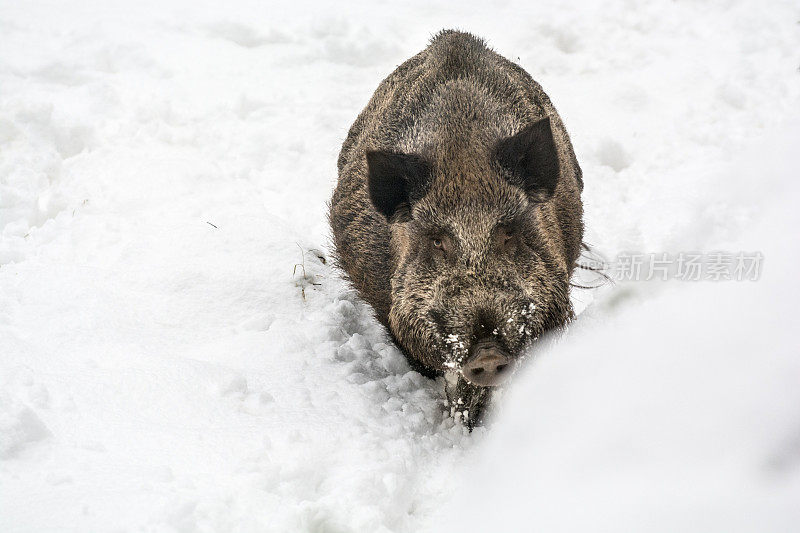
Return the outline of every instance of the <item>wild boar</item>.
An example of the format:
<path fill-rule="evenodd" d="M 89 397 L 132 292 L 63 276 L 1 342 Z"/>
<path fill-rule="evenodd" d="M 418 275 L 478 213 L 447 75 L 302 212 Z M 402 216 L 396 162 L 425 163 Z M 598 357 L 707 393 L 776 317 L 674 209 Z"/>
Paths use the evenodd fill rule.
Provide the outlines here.
<path fill-rule="evenodd" d="M 349 131 L 338 159 L 338 182 L 329 209 L 337 262 L 415 369 L 428 376 L 444 375 L 451 413 L 459 415 L 470 427 L 481 422 L 494 387 L 505 383 L 533 343 L 546 332 L 562 328 L 574 316 L 569 296 L 570 280 L 582 247 L 582 174 L 562 120 L 542 88 L 520 67 L 489 49 L 484 41 L 468 33 L 446 30 L 434 36 L 428 47 L 399 66 L 380 85 Z"/>

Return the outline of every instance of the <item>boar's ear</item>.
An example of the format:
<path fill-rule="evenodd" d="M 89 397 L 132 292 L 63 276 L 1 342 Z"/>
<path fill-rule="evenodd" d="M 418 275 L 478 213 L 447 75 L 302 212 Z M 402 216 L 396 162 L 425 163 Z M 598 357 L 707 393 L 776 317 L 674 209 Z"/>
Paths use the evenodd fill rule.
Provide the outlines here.
<path fill-rule="evenodd" d="M 537 201 L 547 200 L 554 193 L 559 175 L 559 162 L 556 148 L 552 133 L 549 117 L 545 117 L 526 127 L 515 135 L 501 140 L 496 147 L 495 157 L 500 165 L 510 173 L 512 182 L 521 187 Z"/>
<path fill-rule="evenodd" d="M 391 219 L 398 207 L 404 203 L 410 204 L 419 199 L 423 194 L 430 172 L 430 165 L 418 155 L 384 151 L 367 151 L 366 156 L 368 168 L 368 187 L 371 201 L 376 209 L 385 216 L 387 220 Z"/>

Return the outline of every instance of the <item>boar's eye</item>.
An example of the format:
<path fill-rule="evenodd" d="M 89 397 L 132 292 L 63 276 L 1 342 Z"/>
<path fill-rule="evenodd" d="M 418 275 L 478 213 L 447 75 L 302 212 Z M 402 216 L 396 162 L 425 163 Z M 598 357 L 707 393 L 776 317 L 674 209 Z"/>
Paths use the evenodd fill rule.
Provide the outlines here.
<path fill-rule="evenodd" d="M 501 250 L 507 252 L 513 252 L 516 250 L 517 238 L 517 232 L 515 228 L 510 226 L 502 225 L 496 229 L 495 241 L 500 249 Z"/>
<path fill-rule="evenodd" d="M 430 239 L 431 246 L 433 249 L 434 253 L 438 254 L 445 257 L 450 253 L 451 248 L 449 239 L 445 236 L 437 235 L 439 236 L 431 236 Z"/>

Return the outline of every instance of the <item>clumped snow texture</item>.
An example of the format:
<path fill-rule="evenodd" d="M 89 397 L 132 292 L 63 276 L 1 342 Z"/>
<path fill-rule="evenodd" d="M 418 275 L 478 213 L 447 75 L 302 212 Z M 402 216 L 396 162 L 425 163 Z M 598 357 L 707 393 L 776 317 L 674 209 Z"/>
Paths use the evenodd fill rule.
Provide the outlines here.
<path fill-rule="evenodd" d="M 790 2 L 628 3 L 501 2 L 362 4 L 161 1 L 136 2 L 7 2 L 0 4 L 0 531 L 298 532 L 487 530 L 485 519 L 522 531 L 535 522 L 550 531 L 595 531 L 619 518 L 618 530 L 784 531 L 798 519 L 790 498 L 798 485 L 797 343 L 792 337 L 797 220 L 777 215 L 798 190 L 779 191 L 796 176 L 795 154 L 773 148 L 739 160 L 737 155 L 760 142 L 792 146 L 799 129 L 783 127 L 798 111 L 798 7 Z M 381 79 L 445 26 L 474 31 L 541 81 L 566 122 L 584 170 L 587 240 L 609 257 L 622 250 L 675 251 L 722 248 L 765 251 L 764 282 L 732 285 L 687 284 L 671 289 L 644 283 L 573 295 L 582 317 L 562 344 L 539 354 L 502 401 L 494 427 L 468 434 L 447 416 L 441 384 L 414 373 L 330 263 L 325 205 L 335 182 L 335 160 L 348 128 Z"/>

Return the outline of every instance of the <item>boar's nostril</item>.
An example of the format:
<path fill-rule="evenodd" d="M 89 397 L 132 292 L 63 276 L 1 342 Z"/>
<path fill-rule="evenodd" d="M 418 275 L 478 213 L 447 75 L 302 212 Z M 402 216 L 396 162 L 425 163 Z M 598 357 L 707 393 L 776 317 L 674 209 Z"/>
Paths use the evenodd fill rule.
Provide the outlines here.
<path fill-rule="evenodd" d="M 508 377 L 513 366 L 513 361 L 494 339 L 482 339 L 471 346 L 469 358 L 462 368 L 462 373 L 466 380 L 473 384 L 480 386 L 496 386 L 502 384 Z"/>

